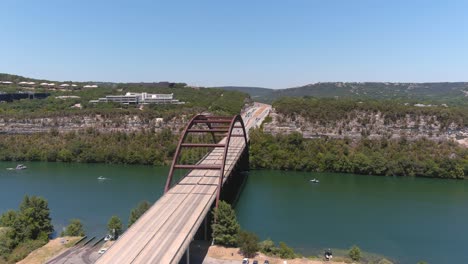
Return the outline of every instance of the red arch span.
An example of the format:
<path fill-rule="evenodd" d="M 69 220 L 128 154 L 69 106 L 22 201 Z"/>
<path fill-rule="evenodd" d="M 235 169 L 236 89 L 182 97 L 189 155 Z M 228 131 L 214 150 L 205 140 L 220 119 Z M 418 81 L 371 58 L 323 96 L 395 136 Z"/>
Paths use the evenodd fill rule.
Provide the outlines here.
<path fill-rule="evenodd" d="M 219 169 L 220 173 L 216 201 L 216 207 L 218 206 L 221 190 L 225 176 L 224 173 L 230 142 L 232 137 L 244 137 L 246 147 L 248 147 L 248 141 L 244 123 L 242 118 L 239 114 L 232 117 L 226 116 L 195 115 L 190 121 L 183 131 L 178 143 L 169 172 L 165 187 L 164 193 L 166 193 L 170 190 L 174 172 L 177 169 Z M 177 164 L 181 150 L 184 147 L 224 147 L 222 164 L 221 166 L 215 165 L 203 165 L 199 164 L 191 165 Z M 197 144 L 185 143 L 188 133 L 211 133 L 213 141 L 213 143 L 205 143 Z M 225 143 L 220 143 L 216 142 L 215 133 L 227 133 Z M 197 124 L 205 124 L 207 128 L 201 129 L 192 129 L 192 127 Z M 242 129 L 242 135 L 238 134 L 233 134 L 234 129 Z M 213 124 L 229 124 L 229 126 L 213 126 Z M 240 124 L 240 126 L 235 124 Z"/>

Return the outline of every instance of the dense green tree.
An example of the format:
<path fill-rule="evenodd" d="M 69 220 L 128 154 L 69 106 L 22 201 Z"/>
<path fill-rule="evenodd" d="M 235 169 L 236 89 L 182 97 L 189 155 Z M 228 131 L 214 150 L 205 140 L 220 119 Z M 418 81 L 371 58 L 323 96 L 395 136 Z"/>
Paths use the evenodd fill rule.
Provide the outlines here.
<path fill-rule="evenodd" d="M 15 232 L 13 228 L 9 227 L 0 227 L 0 258 L 4 258 L 8 256 L 18 243 L 18 242 L 15 238 Z"/>
<path fill-rule="evenodd" d="M 259 251 L 259 241 L 258 236 L 251 232 L 250 232 L 242 230 L 238 233 L 237 244 L 239 246 L 240 250 L 245 257 L 251 257 L 255 256 L 256 252 Z"/>
<path fill-rule="evenodd" d="M 348 253 L 349 257 L 354 261 L 359 261 L 361 258 L 361 252 L 360 248 L 355 245 L 352 247 L 351 247 Z"/>
<path fill-rule="evenodd" d="M 16 231 L 20 236 L 25 238 L 34 240 L 40 238 L 44 240 L 48 240 L 48 238 L 53 231 L 53 227 L 51 221 L 50 215 L 50 211 L 48 207 L 48 202 L 44 198 L 35 196 L 30 197 L 26 195 L 20 205 L 20 209 L 18 215 L 19 226 L 15 226 L 16 228 L 20 227 L 22 229 L 17 229 Z"/>
<path fill-rule="evenodd" d="M 230 247 L 236 246 L 237 239 L 237 235 L 240 229 L 240 226 L 237 220 L 235 212 L 232 208 L 231 205 L 223 201 L 220 201 L 218 207 L 214 209 L 213 213 L 214 217 L 214 221 L 212 225 L 213 235 L 214 244 Z"/>
<path fill-rule="evenodd" d="M 291 259 L 296 257 L 296 255 L 293 249 L 286 245 L 288 244 L 281 242 L 280 241 L 278 251 L 278 255 L 282 258 L 287 259 Z"/>
<path fill-rule="evenodd" d="M 61 236 L 84 236 L 85 234 L 84 230 L 83 225 L 79 219 L 72 219 L 71 218 L 70 223 L 61 234 Z"/>
<path fill-rule="evenodd" d="M 43 198 L 35 196 L 25 196 L 19 207 L 18 211 L 9 210 L 0 216 L 0 258 L 2 257 L 9 262 L 16 262 L 20 260 L 37 248 L 47 243 L 49 237 L 53 230 L 50 217 L 50 212 L 47 201 Z"/>
<path fill-rule="evenodd" d="M 15 224 L 17 224 L 18 217 L 18 213 L 14 210 L 8 210 L 0 216 L 0 226 L 7 227 L 15 227 Z"/>
<path fill-rule="evenodd" d="M 123 230 L 123 226 L 122 222 L 120 218 L 114 215 L 115 216 L 112 216 L 108 222 L 107 227 L 109 234 L 113 235 L 114 237 L 114 239 L 116 239 L 121 235 Z"/>
<path fill-rule="evenodd" d="M 259 243 L 259 250 L 263 253 L 267 255 L 271 255 L 277 253 L 275 252 L 276 250 L 275 244 L 270 238 Z"/>
<path fill-rule="evenodd" d="M 309 139 L 297 140 L 297 133 L 289 135 L 272 135 L 257 129 L 250 133 L 251 144 L 250 149 L 250 167 L 255 168 L 282 169 L 288 170 L 321 171 L 366 174 L 426 177 L 435 177 L 457 179 L 463 179 L 468 173 L 468 149 L 459 146 L 449 141 L 443 142 L 437 142 L 421 139 L 412 141 L 404 140 L 370 139 L 353 141 L 348 139 Z"/>
<path fill-rule="evenodd" d="M 139 219 L 151 206 L 151 204 L 147 201 L 146 200 L 139 203 L 136 208 L 132 209 L 129 219 L 128 226 L 129 227 Z"/>

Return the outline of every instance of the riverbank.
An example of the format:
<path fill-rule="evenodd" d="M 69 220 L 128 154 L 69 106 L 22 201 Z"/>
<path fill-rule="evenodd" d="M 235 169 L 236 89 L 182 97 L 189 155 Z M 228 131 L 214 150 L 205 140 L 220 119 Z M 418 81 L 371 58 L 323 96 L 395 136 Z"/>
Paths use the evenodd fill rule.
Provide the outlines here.
<path fill-rule="evenodd" d="M 350 173 L 368 175 L 423 177 L 453 179 L 465 179 L 468 174 L 468 149 L 460 144 L 450 141 L 436 142 L 424 139 L 414 141 L 378 139 L 365 139 L 358 141 L 343 139 L 304 139 L 300 134 L 280 135 L 275 136 L 255 129 L 251 134 L 250 157 L 250 168 L 255 169 L 266 169 L 314 172 L 327 172 Z M 131 135 L 118 132 L 102 133 L 92 129 L 78 133 L 43 133 L 24 135 L 0 135 L 0 161 L 7 161 L 21 163 L 32 161 L 79 163 L 132 164 L 149 165 L 167 165 L 171 163 L 177 143 L 178 136 L 167 130 L 157 133 L 138 132 Z"/>
<path fill-rule="evenodd" d="M 411 141 L 405 138 L 395 139 L 373 139 L 367 138 L 360 140 L 319 138 L 315 139 L 305 139 L 298 132 L 287 135 L 272 135 L 259 130 L 254 130 L 250 135 L 250 167 L 256 169 L 266 169 L 323 172 L 350 173 L 366 175 L 399 176 L 458 179 L 464 179 L 468 174 L 468 149 L 453 141 L 446 141 L 436 142 L 424 138 Z"/>
<path fill-rule="evenodd" d="M 240 254 L 239 248 L 228 248 L 217 246 L 211 246 L 208 251 L 205 259 L 203 264 L 225 264 L 238 263 L 244 258 L 242 254 Z M 273 257 L 267 256 L 259 252 L 258 252 L 254 258 L 248 259 L 251 261 L 256 260 L 263 264 L 266 259 L 272 264 L 283 264 L 285 260 L 289 264 L 320 264 L 324 263 L 335 264 L 343 264 L 348 263 L 343 260 L 345 259 L 340 259 L 332 261 L 327 261 L 316 259 L 301 258 L 289 259 L 284 259 Z"/>

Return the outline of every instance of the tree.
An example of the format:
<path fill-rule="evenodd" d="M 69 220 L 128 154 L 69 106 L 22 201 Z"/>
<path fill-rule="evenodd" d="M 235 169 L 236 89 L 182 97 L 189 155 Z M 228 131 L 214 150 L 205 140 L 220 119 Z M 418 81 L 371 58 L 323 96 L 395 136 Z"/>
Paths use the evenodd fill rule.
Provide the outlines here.
<path fill-rule="evenodd" d="M 110 219 L 107 226 L 108 228 L 108 232 L 115 237 L 113 237 L 114 240 L 118 238 L 118 236 L 122 233 L 123 227 L 122 222 L 120 218 L 114 215 Z"/>
<path fill-rule="evenodd" d="M 0 216 L 0 226 L 7 227 L 14 227 L 16 222 L 17 222 L 18 216 L 17 212 L 13 210 L 8 210 Z"/>
<path fill-rule="evenodd" d="M 286 245 L 286 243 L 282 242 L 280 242 L 279 245 L 278 253 L 281 258 L 287 259 L 291 259 L 295 257 L 295 253 L 293 249 Z"/>
<path fill-rule="evenodd" d="M 18 214 L 18 218 L 19 224 L 15 225 L 16 231 L 22 238 L 35 240 L 39 238 L 44 240 L 48 240 L 49 236 L 53 231 L 53 227 L 51 221 L 50 215 L 50 211 L 48 207 L 48 202 L 44 198 L 35 196 L 25 196 L 20 206 L 20 210 Z"/>
<path fill-rule="evenodd" d="M 61 234 L 61 236 L 84 236 L 85 234 L 83 226 L 80 220 L 78 219 L 72 219 L 71 218 L 70 223 Z"/>
<path fill-rule="evenodd" d="M 261 252 L 268 255 L 274 254 L 276 249 L 275 244 L 271 239 L 268 239 L 261 242 L 260 241 L 259 247 Z"/>
<path fill-rule="evenodd" d="M 25 196 L 18 211 L 10 210 L 4 213 L 0 217 L 0 262 L 2 262 L 3 258 L 13 262 L 21 260 L 23 258 L 33 250 L 47 243 L 49 237 L 53 230 L 53 227 L 51 223 L 50 214 L 47 201 L 43 198 L 34 196 Z M 20 250 L 17 250 L 18 245 L 21 245 Z"/>
<path fill-rule="evenodd" d="M 259 241 L 258 236 L 251 232 L 245 231 L 243 231 L 243 230 L 239 232 L 237 242 L 241 252 L 242 252 L 245 257 L 253 257 L 259 249 L 259 245 L 258 243 Z"/>
<path fill-rule="evenodd" d="M 6 256 L 11 253 L 12 249 L 14 249 L 18 243 L 15 239 L 15 233 L 13 228 L 9 227 L 0 227 L 0 261 L 2 256 Z"/>
<path fill-rule="evenodd" d="M 355 245 L 350 249 L 348 254 L 350 258 L 354 261 L 359 261 L 361 258 L 361 252 L 360 248 Z"/>
<path fill-rule="evenodd" d="M 139 219 L 151 206 L 149 202 L 145 200 L 145 201 L 140 202 L 136 208 L 132 209 L 131 213 L 130 214 L 128 226 L 129 227 Z"/>
<path fill-rule="evenodd" d="M 213 213 L 214 215 L 214 221 L 212 225 L 214 243 L 218 245 L 226 246 L 231 247 L 236 246 L 237 238 L 237 234 L 239 233 L 240 227 L 236 217 L 235 212 L 229 204 L 223 201 L 220 201 L 218 207 L 214 209 Z"/>

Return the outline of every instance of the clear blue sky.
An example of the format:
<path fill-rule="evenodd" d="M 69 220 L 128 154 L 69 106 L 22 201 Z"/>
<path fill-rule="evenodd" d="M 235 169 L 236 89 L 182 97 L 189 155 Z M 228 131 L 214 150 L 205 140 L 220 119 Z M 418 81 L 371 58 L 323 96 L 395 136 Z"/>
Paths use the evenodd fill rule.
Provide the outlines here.
<path fill-rule="evenodd" d="M 367 0 L 305 0 L 301 1 L 247 0 L 138 1 L 100 0 L 2 0 L 0 16 L 0 72 L 4 72 L 54 80 L 139 81 L 179 81 L 202 86 L 229 85 L 259 86 L 277 88 L 290 87 L 319 81 L 393 81 L 397 82 L 468 81 L 468 1 L 416 0 Z"/>

